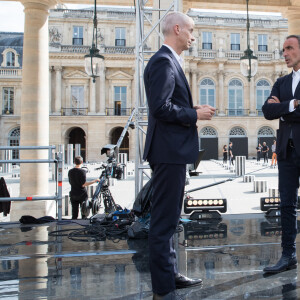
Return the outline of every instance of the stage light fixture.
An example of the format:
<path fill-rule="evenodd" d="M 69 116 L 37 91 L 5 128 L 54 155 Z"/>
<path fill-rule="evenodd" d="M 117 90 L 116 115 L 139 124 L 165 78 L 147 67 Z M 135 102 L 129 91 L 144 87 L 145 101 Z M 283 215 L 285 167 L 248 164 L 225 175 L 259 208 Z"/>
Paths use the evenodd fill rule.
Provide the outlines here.
<path fill-rule="evenodd" d="M 227 203 L 226 199 L 222 198 L 223 199 L 195 199 L 188 195 L 187 195 L 184 201 L 183 205 L 184 209 L 184 213 L 190 215 L 190 219 L 198 220 L 201 219 L 206 219 L 221 218 L 220 212 L 224 214 L 227 210 Z"/>
<path fill-rule="evenodd" d="M 280 215 L 280 197 L 264 197 L 260 198 L 260 204 L 261 210 L 266 212 L 266 216 L 269 217 L 279 217 Z M 298 204 L 297 209 L 300 209 L 300 198 L 298 195 Z"/>

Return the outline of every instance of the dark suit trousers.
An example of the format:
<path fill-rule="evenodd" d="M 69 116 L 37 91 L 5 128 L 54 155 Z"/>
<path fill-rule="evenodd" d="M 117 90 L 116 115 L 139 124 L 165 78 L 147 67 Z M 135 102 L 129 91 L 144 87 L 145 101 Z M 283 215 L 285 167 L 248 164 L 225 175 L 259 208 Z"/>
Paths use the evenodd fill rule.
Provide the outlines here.
<path fill-rule="evenodd" d="M 297 232 L 297 204 L 299 183 L 300 169 L 300 157 L 296 153 L 295 149 L 288 146 L 287 151 L 287 159 L 278 161 L 279 177 L 279 189 L 281 201 L 281 213 L 282 235 L 282 241 L 283 255 L 288 256 L 292 256 L 296 254 L 296 243 L 295 243 Z"/>
<path fill-rule="evenodd" d="M 173 233 L 174 235 L 180 217 L 183 199 L 186 174 L 186 164 L 155 164 L 151 166 L 153 173 L 153 193 L 152 200 L 151 217 L 149 233 L 149 258 L 153 292 L 159 294 L 164 294 L 175 290 L 175 279 L 174 275 L 179 272 L 177 271 L 176 252 L 174 248 Z"/>

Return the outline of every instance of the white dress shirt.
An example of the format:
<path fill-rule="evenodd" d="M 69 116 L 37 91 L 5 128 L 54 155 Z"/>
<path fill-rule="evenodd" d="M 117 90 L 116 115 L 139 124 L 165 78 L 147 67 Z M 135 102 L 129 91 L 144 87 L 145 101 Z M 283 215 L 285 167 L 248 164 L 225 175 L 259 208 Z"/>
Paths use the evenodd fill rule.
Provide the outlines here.
<path fill-rule="evenodd" d="M 300 80 L 300 68 L 298 71 L 294 71 L 293 69 L 293 72 L 292 77 L 293 75 L 292 88 L 293 96 L 294 96 L 296 88 Z M 290 112 L 293 112 L 295 110 L 294 105 L 294 100 L 296 99 L 292 99 L 290 102 L 289 109 Z"/>
<path fill-rule="evenodd" d="M 164 44 L 162 45 L 165 46 L 170 49 L 170 50 L 175 57 L 181 67 L 182 67 L 183 63 L 183 61 L 182 57 L 179 56 L 171 46 Z"/>

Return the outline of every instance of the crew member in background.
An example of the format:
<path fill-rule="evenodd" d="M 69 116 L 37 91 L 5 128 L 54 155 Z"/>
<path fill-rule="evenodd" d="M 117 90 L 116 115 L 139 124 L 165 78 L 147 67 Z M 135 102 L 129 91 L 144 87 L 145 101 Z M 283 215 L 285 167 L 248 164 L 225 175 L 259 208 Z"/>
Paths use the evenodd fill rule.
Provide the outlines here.
<path fill-rule="evenodd" d="M 72 219 L 76 219 L 78 218 L 79 206 L 81 207 L 83 202 L 88 199 L 88 195 L 87 193 L 86 186 L 88 186 L 101 180 L 97 179 L 89 182 L 86 181 L 86 172 L 83 168 L 82 170 L 83 158 L 80 156 L 76 156 L 74 160 L 75 166 L 75 167 L 70 170 L 69 170 L 68 174 L 69 182 L 71 186 L 70 197 L 72 208 Z M 89 216 L 86 216 L 82 215 L 82 219 L 83 219 Z"/>

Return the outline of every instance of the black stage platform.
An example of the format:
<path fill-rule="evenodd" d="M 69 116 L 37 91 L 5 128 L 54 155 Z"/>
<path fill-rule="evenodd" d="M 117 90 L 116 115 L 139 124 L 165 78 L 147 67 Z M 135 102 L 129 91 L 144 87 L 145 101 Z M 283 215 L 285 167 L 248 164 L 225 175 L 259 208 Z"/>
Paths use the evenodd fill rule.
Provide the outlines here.
<path fill-rule="evenodd" d="M 0 277 L 0 299 L 106 299 L 152 299 L 150 273 L 149 275 L 147 240 L 117 239 L 107 239 L 100 241 L 71 240 L 66 236 L 49 236 L 50 231 L 82 228 L 81 224 L 88 224 L 88 221 L 78 221 L 81 225 L 65 221 L 60 226 L 56 223 L 30 226 L 10 223 L 0 224 L 0 248 L 1 254 Z M 243 215 L 224 215 L 222 220 L 190 224 L 185 224 L 183 229 L 176 238 L 177 243 L 178 263 L 180 272 L 190 277 L 203 278 L 203 286 L 192 289 L 177 290 L 187 299 L 231 299 L 300 299 L 300 284 L 298 280 L 298 270 L 292 270 L 268 277 L 263 276 L 262 270 L 267 264 L 276 262 L 281 254 L 280 241 L 281 229 L 277 219 L 266 219 L 264 214 L 247 214 Z M 298 237 L 298 252 L 300 248 Z"/>

